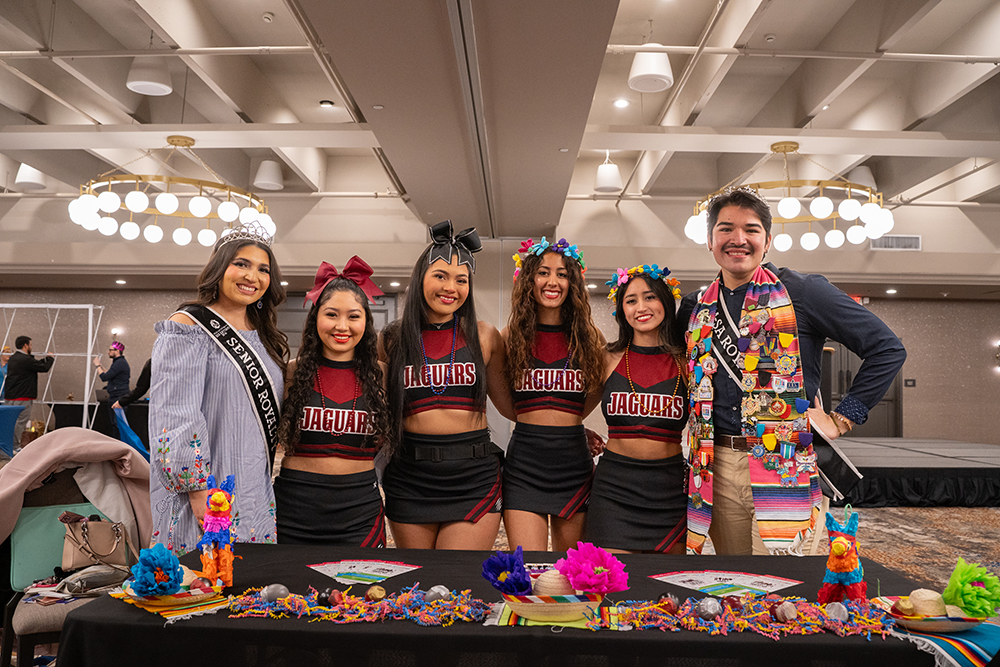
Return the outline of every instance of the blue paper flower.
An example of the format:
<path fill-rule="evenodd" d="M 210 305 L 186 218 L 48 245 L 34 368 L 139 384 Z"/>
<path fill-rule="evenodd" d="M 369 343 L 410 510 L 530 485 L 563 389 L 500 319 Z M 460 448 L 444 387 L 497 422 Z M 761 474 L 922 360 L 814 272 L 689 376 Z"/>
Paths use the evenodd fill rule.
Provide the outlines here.
<path fill-rule="evenodd" d="M 133 578 L 131 585 L 132 590 L 135 594 L 143 596 L 160 595 L 169 595 L 180 591 L 183 571 L 176 556 L 162 544 L 158 543 L 151 548 L 141 550 L 138 563 L 131 567 Z"/>
<path fill-rule="evenodd" d="M 483 576 L 498 590 L 509 595 L 531 595 L 530 577 L 525 568 L 524 564 L 522 547 L 518 546 L 514 553 L 510 554 L 497 552 L 483 563 Z"/>

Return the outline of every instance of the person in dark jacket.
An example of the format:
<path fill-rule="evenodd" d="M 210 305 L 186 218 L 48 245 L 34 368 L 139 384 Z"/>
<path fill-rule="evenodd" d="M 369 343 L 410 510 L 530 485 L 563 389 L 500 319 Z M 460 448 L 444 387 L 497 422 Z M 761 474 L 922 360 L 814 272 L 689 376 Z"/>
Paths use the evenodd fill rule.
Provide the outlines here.
<path fill-rule="evenodd" d="M 4 385 L 4 402 L 9 405 L 22 405 L 24 408 L 16 420 L 14 431 L 14 439 L 15 447 L 19 446 L 21 436 L 30 419 L 32 405 L 37 396 L 37 373 L 48 373 L 54 363 L 54 357 L 50 356 L 37 360 L 32 354 L 31 338 L 27 336 L 18 336 L 15 341 L 16 352 L 10 356 L 7 366 L 6 381 Z"/>
<path fill-rule="evenodd" d="M 126 395 L 120 398 L 112 404 L 111 408 L 126 408 L 134 402 L 142 398 L 149 390 L 151 379 L 151 359 L 147 359 L 141 371 L 134 389 Z"/>
<path fill-rule="evenodd" d="M 118 341 L 113 341 L 109 348 L 109 356 L 112 360 L 111 366 L 105 371 L 99 356 L 94 358 L 94 364 L 100 373 L 99 378 L 107 384 L 105 388 L 108 393 L 109 404 L 116 402 L 121 398 L 129 394 L 130 368 L 124 356 L 124 344 Z"/>

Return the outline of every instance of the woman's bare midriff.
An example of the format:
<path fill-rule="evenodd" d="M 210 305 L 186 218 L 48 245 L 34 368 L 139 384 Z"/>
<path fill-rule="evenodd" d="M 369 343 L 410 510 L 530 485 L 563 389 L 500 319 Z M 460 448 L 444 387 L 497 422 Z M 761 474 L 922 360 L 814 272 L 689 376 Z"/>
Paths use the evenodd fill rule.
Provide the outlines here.
<path fill-rule="evenodd" d="M 654 460 L 667 458 L 680 454 L 682 450 L 680 444 L 652 440 L 644 439 L 609 439 L 606 444 L 606 449 L 621 455 L 640 460 Z"/>
<path fill-rule="evenodd" d="M 533 411 L 522 413 L 517 415 L 517 421 L 522 423 L 535 425 L 550 426 L 575 426 L 582 423 L 582 417 L 578 415 L 567 412 L 556 410 L 547 409 Z"/>
<path fill-rule="evenodd" d="M 405 418 L 403 423 L 404 431 L 428 435 L 449 435 L 479 430 L 487 428 L 487 421 L 485 413 L 462 410 L 442 409 L 435 409 L 418 413 Z"/>
<path fill-rule="evenodd" d="M 374 469 L 374 460 L 354 460 L 333 456 L 315 457 L 293 456 L 284 457 L 281 464 L 283 468 L 306 472 L 331 475 L 344 475 L 368 471 Z"/>

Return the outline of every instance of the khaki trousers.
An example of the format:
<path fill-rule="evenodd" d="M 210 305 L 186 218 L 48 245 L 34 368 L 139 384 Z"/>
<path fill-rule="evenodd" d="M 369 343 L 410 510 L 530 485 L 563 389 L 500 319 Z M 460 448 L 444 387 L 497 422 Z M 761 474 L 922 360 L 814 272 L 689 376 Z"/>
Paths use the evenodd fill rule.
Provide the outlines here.
<path fill-rule="evenodd" d="M 717 555 L 765 555 L 769 553 L 760 536 L 756 521 L 747 456 L 746 452 L 737 452 L 728 447 L 716 447 L 714 451 L 712 519 L 709 534 Z M 825 542 L 825 515 L 829 507 L 829 498 L 824 496 L 817 524 L 808 544 L 803 546 L 803 553 L 814 555 L 822 553 L 821 547 Z"/>

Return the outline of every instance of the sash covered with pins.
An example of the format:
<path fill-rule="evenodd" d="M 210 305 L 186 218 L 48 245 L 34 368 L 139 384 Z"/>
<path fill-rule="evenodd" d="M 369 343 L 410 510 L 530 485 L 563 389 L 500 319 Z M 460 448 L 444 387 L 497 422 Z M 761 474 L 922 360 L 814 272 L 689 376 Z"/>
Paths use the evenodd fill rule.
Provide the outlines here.
<path fill-rule="evenodd" d="M 717 372 L 728 373 L 743 389 L 741 429 L 749 447 L 748 462 L 757 523 L 762 540 L 772 554 L 795 552 L 814 527 L 822 500 L 809 422 L 794 309 L 785 287 L 772 272 L 759 265 L 750 281 L 738 323 L 734 323 L 720 297 L 720 277 L 701 295 L 688 323 L 687 340 L 688 365 L 691 375 L 689 437 L 688 522 L 687 551 L 700 554 L 711 523 L 713 495 L 714 430 L 712 412 L 714 394 L 713 375 Z"/>

